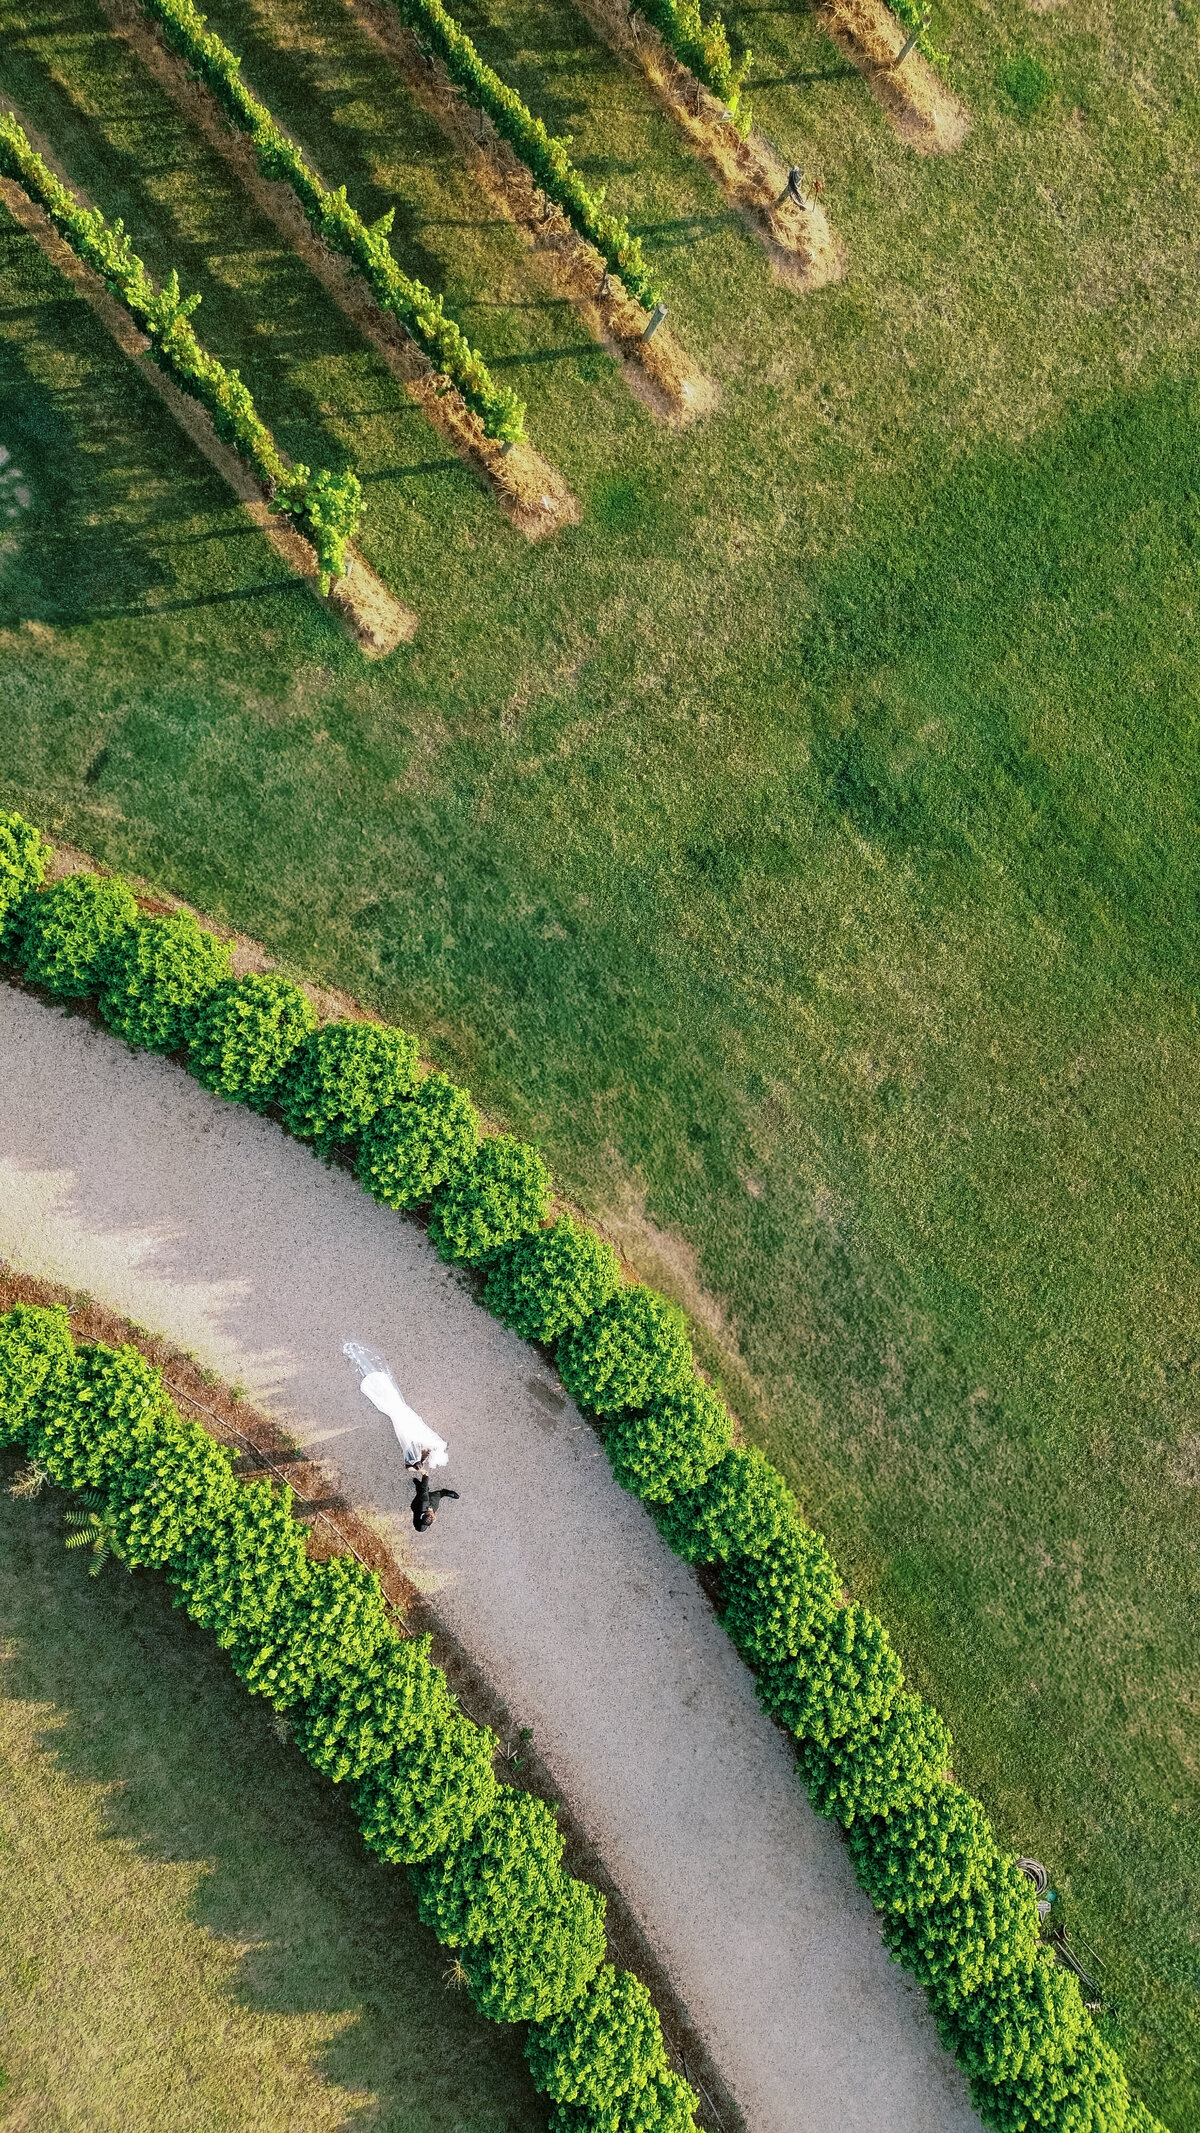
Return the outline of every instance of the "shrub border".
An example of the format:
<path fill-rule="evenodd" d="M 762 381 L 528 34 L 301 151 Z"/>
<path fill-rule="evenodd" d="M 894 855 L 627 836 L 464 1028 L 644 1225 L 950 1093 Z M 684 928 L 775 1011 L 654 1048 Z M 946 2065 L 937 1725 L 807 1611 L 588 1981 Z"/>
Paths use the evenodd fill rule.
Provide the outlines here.
<path fill-rule="evenodd" d="M 710 1447 L 705 1477 L 697 1484 L 693 1460 L 677 1493 L 660 1457 L 649 1506 L 667 1540 L 685 1560 L 719 1567 L 725 1625 L 755 1674 L 762 1702 L 794 1735 L 812 1804 L 847 1827 L 857 1878 L 884 1918 L 884 1940 L 924 1985 L 943 2040 L 964 2066 L 979 2114 L 1001 2133 L 1164 2133 L 1145 2106 L 1130 2097 L 1121 2063 L 1084 2010 L 1077 1981 L 1040 1942 L 1033 1890 L 998 1846 L 979 1802 L 946 1778 L 950 1738 L 937 1714 L 908 1693 L 882 1621 L 860 1607 L 840 1605 L 840 1577 L 818 1534 L 801 1520 L 794 1496 L 760 1452 Z M 699 1378 L 681 1312 L 642 1283 L 612 1284 L 570 1297 L 554 1354 L 566 1387 L 598 1421 L 597 1404 L 641 1457 L 676 1440 L 680 1399 L 715 1398 Z M 547 1229 L 550 1176 L 533 1147 L 496 1135 L 422 1199 L 432 1206 L 432 1232 L 442 1256 L 487 1269 L 492 1301 L 511 1322 L 522 1266 L 533 1272 L 566 1218 Z M 48 851 L 31 825 L 16 815 L 0 818 L 0 904 L 36 912 Z M 394 1119 L 398 1136 L 413 1130 L 401 1103 L 377 1116 Z M 14 850 L 7 897 L 3 875 L 5 825 Z M 0 955 L 14 956 L 12 927 L 0 937 Z M 319 1032 L 303 1055 L 310 1074 Z M 625 1457 L 623 1480 L 630 1487 L 636 1470 Z"/>
<path fill-rule="evenodd" d="M 386 1778 L 359 1785 L 351 1806 L 369 1850 L 408 1867 L 423 1916 L 478 1990 L 492 1945 L 443 1933 L 430 1912 L 430 1881 L 453 1884 L 482 1828 L 519 1840 L 531 1816 L 535 1831 L 556 1831 L 554 1812 L 537 1794 L 497 1781 L 490 1767 L 500 1744 L 489 1727 L 469 1718 L 430 1653 L 430 1634 L 414 1635 L 397 1622 L 378 1570 L 367 1566 L 339 1530 L 340 1550 L 313 1556 L 288 1483 L 233 1471 L 240 1452 L 180 1413 L 156 1366 L 135 1345 L 74 1339 L 65 1306 L 18 1303 L 0 1314 L 0 1448 L 19 1446 L 47 1481 L 84 1497 L 106 1552 L 129 1567 L 163 1569 L 175 1604 L 215 1635 L 244 1686 L 291 1720 L 301 1753 L 337 1783 L 366 1738 L 385 1736 L 391 1749 Z M 612 2104 L 551 2115 L 555 2133 L 610 2133 L 612 2105 L 636 2100 L 638 2133 L 690 2133 L 698 2097 L 669 2067 L 659 2017 L 642 1982 L 603 1959 L 604 1895 L 551 1867 L 559 1891 L 585 1898 L 602 1931 L 586 1952 L 587 1978 L 551 1978 L 552 2010 L 540 2020 L 479 2009 L 488 2018 L 526 2020 L 526 2055 L 535 2086 L 560 2104 L 587 2085 L 615 2088 Z M 537 1929 L 546 1905 L 521 1923 L 526 1969 L 538 1970 Z M 504 1857 L 486 1901 L 501 1904 L 519 1877 Z M 399 1849 L 386 1812 L 388 1786 L 405 1798 Z M 388 1694 L 391 1668 L 398 1668 L 403 1695 Z M 604 2022 L 615 1998 L 625 2023 Z M 440 1844 L 427 1839 L 431 1815 Z"/>

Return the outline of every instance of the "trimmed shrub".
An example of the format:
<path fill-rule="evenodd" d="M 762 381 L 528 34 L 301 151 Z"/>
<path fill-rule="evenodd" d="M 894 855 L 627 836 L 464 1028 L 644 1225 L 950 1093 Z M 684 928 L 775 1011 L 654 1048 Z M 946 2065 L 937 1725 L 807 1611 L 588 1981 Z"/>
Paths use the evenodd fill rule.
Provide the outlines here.
<path fill-rule="evenodd" d="M 385 1765 L 416 1733 L 429 1733 L 455 1716 L 445 1678 L 430 1659 L 430 1636 L 389 1639 L 356 1665 L 352 1678 L 319 1679 L 296 1724 L 296 1740 L 308 1760 L 333 1782 L 363 1779 L 370 1770 Z"/>
<path fill-rule="evenodd" d="M 507 1135 L 484 1139 L 470 1163 L 435 1192 L 428 1233 L 443 1260 L 479 1265 L 524 1234 L 539 1230 L 545 1220 L 551 1191 L 551 1176 L 538 1150 Z"/>
<path fill-rule="evenodd" d="M 941 1778 L 911 1803 L 893 1808 L 886 1817 L 859 1817 L 851 1827 L 848 1839 L 859 1881 L 879 1911 L 911 1914 L 956 1897 L 966 1897 L 989 1880 L 998 1854 L 981 1805 L 955 1783 Z"/>
<path fill-rule="evenodd" d="M 646 1987 L 631 1974 L 604 1963 L 586 1994 L 559 2018 L 532 2027 L 526 2041 L 526 2055 L 536 2087 L 559 2103 L 581 2107 L 579 2122 L 589 2127 L 631 2090 L 644 2086 L 654 2075 L 668 2070 L 659 2019 Z"/>
<path fill-rule="evenodd" d="M 599 1890 L 564 1875 L 552 1904 L 528 1916 L 517 1931 L 468 1949 L 461 1956 L 472 1998 L 480 2013 L 496 2021 L 546 2021 L 561 2014 L 579 1999 L 605 1956 L 605 1899 Z"/>
<path fill-rule="evenodd" d="M 468 1093 L 439 1072 L 431 1072 L 421 1081 L 411 1099 L 379 1109 L 362 1130 L 356 1166 L 358 1181 L 378 1200 L 400 1211 L 428 1201 L 438 1186 L 471 1161 L 479 1144 L 478 1117 Z"/>
<path fill-rule="evenodd" d="M 377 1576 L 350 1555 L 338 1555 L 321 1564 L 306 1563 L 304 1579 L 289 1610 L 275 1610 L 253 1641 L 245 1639 L 238 1671 L 247 1688 L 268 1698 L 277 1710 L 287 1710 L 320 1692 L 326 1696 L 340 1683 L 355 1682 L 385 1641 L 395 1641 Z"/>
<path fill-rule="evenodd" d="M 552 1810 L 536 1796 L 502 1788 L 489 1814 L 477 1821 L 467 1838 L 411 1874 L 421 1918 L 442 1943 L 456 1947 L 498 1940 L 526 1927 L 532 1914 L 554 1903 L 564 1879 L 559 1866 L 564 1841 Z"/>
<path fill-rule="evenodd" d="M 868 1727 L 825 1747 L 809 1739 L 798 1745 L 799 1764 L 817 1813 L 835 1817 L 848 1828 L 859 1815 L 886 1816 L 894 1807 L 908 1805 L 945 1774 L 951 1763 L 952 1743 L 950 1732 L 937 1711 L 908 1691 L 899 1694 L 888 1713 Z"/>
<path fill-rule="evenodd" d="M 0 1318 L 0 1448 L 13 1443 L 23 1443 L 31 1450 L 29 1440 L 34 1414 L 40 1402 L 52 1398 L 56 1387 L 70 1377 L 74 1360 L 74 1347 L 67 1311 L 59 1305 L 48 1309 L 19 1305 Z"/>
<path fill-rule="evenodd" d="M 172 1582 L 192 1620 L 212 1631 L 220 1648 L 228 1650 L 238 1673 L 250 1671 L 265 1641 L 288 1619 L 305 1586 L 307 1563 L 304 1533 L 293 1517 L 291 1491 L 261 1480 L 238 1486 L 219 1513 L 185 1536 L 170 1565 Z"/>
<path fill-rule="evenodd" d="M 5 921 L 9 912 L 18 902 L 41 884 L 52 849 L 34 826 L 18 814 L 0 811 L 0 949 L 7 959 L 11 953 L 7 938 Z"/>
<path fill-rule="evenodd" d="M 616 1254 L 607 1243 L 566 1214 L 549 1227 L 520 1238 L 492 1260 L 485 1291 L 487 1307 L 523 1339 L 550 1345 L 569 1328 L 576 1326 L 616 1294 L 621 1278 Z"/>
<path fill-rule="evenodd" d="M 489 1730 L 474 1726 L 461 1712 L 453 1709 L 448 1718 L 441 1718 L 409 1735 L 386 1763 L 372 1765 L 352 1793 L 352 1803 L 368 1848 L 385 1861 L 411 1867 L 451 1844 L 461 1842 L 474 1823 L 494 1805 L 499 1788 L 491 1764 L 498 1744 Z"/>
<path fill-rule="evenodd" d="M 758 1688 L 763 1703 L 799 1737 L 827 1748 L 855 1735 L 886 1714 L 902 1687 L 902 1669 L 880 1619 L 854 1602 L 831 1615 L 799 1656 L 761 1669 Z"/>
<path fill-rule="evenodd" d="M 612 1417 L 627 1409 L 642 1410 L 652 1401 L 692 1383 L 694 1364 L 684 1316 L 680 1308 L 641 1283 L 625 1287 L 559 1341 L 556 1360 L 564 1385 L 579 1404 L 602 1417 Z"/>
<path fill-rule="evenodd" d="M 720 1460 L 700 1487 L 682 1493 L 670 1504 L 655 1511 L 656 1520 L 670 1547 L 691 1563 L 730 1562 L 740 1557 L 764 1558 L 777 1540 L 800 1525 L 796 1505 L 788 1486 L 757 1448 L 734 1448 Z"/>
<path fill-rule="evenodd" d="M 1019 2133 L 1027 2126 L 1058 2127 L 1064 2123 L 1054 2110 L 1065 2072 L 1069 2078 L 1082 2042 L 1090 2027 L 1074 1975 L 1057 1964 L 1049 1950 L 1042 1948 L 1028 1970 L 1017 1970 L 969 1996 L 957 2010 L 939 2013 L 939 2029 L 965 2067 L 974 2099 L 985 2109 L 990 2124 Z M 1103 2132 L 1122 2123 L 1119 2113 L 1075 2121 L 1090 2133 L 1097 2123 Z M 1069 2117 L 1064 2124 L 1076 2133 Z"/>
<path fill-rule="evenodd" d="M 678 1494 L 697 1488 L 730 1447 L 730 1419 L 723 1400 L 701 1379 L 694 1375 L 690 1381 L 655 1397 L 644 1412 L 620 1414 L 605 1432 L 605 1444 L 620 1484 L 651 1504 L 669 1504 Z"/>
<path fill-rule="evenodd" d="M 105 955 L 99 999 L 100 1011 L 108 1027 L 134 1047 L 168 1054 L 185 1048 L 194 1033 L 199 1005 L 229 973 L 230 948 L 200 927 L 190 914 L 180 913 L 141 918 L 112 941 Z"/>
<path fill-rule="evenodd" d="M 115 1349 L 83 1343 L 72 1354 L 70 1369 L 43 1387 L 29 1434 L 30 1451 L 54 1483 L 64 1488 L 134 1492 L 151 1471 L 158 1435 L 173 1413 L 158 1372 L 131 1345 Z"/>
<path fill-rule="evenodd" d="M 230 1101 L 241 1102 L 261 1113 L 275 1097 L 284 1071 L 300 1046 L 317 1028 L 317 1014 L 307 996 L 287 978 L 272 974 L 253 974 L 221 983 L 205 1000 L 198 1011 L 187 1064 L 202 1086 Z"/>
<path fill-rule="evenodd" d="M 27 979 L 46 988 L 60 998 L 83 998 L 98 992 L 109 950 L 138 920 L 138 906 L 132 893 L 123 880 L 80 871 L 64 878 L 39 893 L 25 898 L 11 921 L 11 956 Z"/>
<path fill-rule="evenodd" d="M 396 1104 L 411 1094 L 417 1082 L 419 1055 L 417 1040 L 406 1032 L 370 1022 L 334 1021 L 314 1032 L 291 1058 L 279 1088 L 279 1099 L 287 1129 L 298 1138 L 312 1140 L 317 1153 L 329 1160 L 341 1144 L 355 1137 L 382 1108 Z"/>
<path fill-rule="evenodd" d="M 559 2105 L 550 2116 L 550 2133 L 694 2133 L 693 2115 L 699 2100 L 683 2078 L 665 2067 L 652 2073 L 646 2082 L 616 2098 L 611 2105 L 595 2110 L 569 2104 Z"/>
<path fill-rule="evenodd" d="M 828 1632 L 841 1608 L 841 1582 L 835 1565 L 819 1535 L 797 1521 L 787 1527 L 761 1556 L 735 1558 L 725 1582 L 724 1624 L 740 1652 L 752 1666 L 773 1669 L 788 1666 L 821 1635 Z"/>
<path fill-rule="evenodd" d="M 1037 1903 L 1031 1883 L 1018 1869 L 1014 1858 L 995 1855 L 989 1872 L 965 1895 L 956 1894 L 926 1910 L 888 1914 L 883 1936 L 894 1956 L 916 1977 L 941 2009 L 953 2012 L 978 1993 L 994 1991 L 1004 1980 L 1027 1978 L 1034 1963 L 1039 1942 Z"/>

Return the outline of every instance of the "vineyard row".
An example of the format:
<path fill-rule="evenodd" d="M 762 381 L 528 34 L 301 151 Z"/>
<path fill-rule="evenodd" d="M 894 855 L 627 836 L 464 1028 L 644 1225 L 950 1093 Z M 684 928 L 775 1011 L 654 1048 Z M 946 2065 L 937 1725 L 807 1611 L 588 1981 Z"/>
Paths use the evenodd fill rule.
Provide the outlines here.
<path fill-rule="evenodd" d="M 226 367 L 203 347 L 189 321 L 201 297 L 182 297 L 174 270 L 157 290 L 119 220 L 111 226 L 97 208 L 83 208 L 33 148 L 14 115 L 0 113 L 0 171 L 15 180 L 42 208 L 74 254 L 100 276 L 150 342 L 155 362 L 208 411 L 217 434 L 252 468 L 265 489 L 272 510 L 287 513 L 309 537 L 317 554 L 322 592 L 327 592 L 334 577 L 345 575 L 347 549 L 361 521 L 362 491 L 355 472 L 288 466 L 237 371 Z"/>

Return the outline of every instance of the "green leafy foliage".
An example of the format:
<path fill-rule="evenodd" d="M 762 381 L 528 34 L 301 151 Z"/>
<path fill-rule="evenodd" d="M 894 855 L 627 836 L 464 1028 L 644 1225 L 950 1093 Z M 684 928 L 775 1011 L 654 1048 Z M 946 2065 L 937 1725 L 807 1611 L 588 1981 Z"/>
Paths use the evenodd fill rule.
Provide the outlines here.
<path fill-rule="evenodd" d="M 75 254 L 98 272 L 150 340 L 153 358 L 180 388 L 206 407 L 218 436 L 250 464 L 272 499 L 272 509 L 289 512 L 314 542 L 323 591 L 345 567 L 345 543 L 361 515 L 361 489 L 352 471 L 335 476 L 321 469 L 314 477 L 306 466 L 287 466 L 236 370 L 227 369 L 203 348 L 189 322 L 200 297 L 182 298 L 176 272 L 157 290 L 119 220 L 110 227 L 97 209 L 84 210 L 33 149 L 13 115 L 0 113 L 0 168 L 41 205 Z"/>
<path fill-rule="evenodd" d="M 475 1725 L 455 1709 L 447 1715 L 410 1732 L 386 1762 L 373 1764 L 354 1788 L 352 1799 L 366 1845 L 382 1860 L 408 1866 L 417 1864 L 459 1839 L 494 1803 L 498 1789 L 492 1765 L 497 1744 L 493 1735 Z"/>
<path fill-rule="evenodd" d="M 249 137 L 260 173 L 268 179 L 290 184 L 315 232 L 364 276 L 379 307 L 395 315 L 437 368 L 451 379 L 493 437 L 515 442 L 523 436 L 524 405 L 513 392 L 496 384 L 479 354 L 444 311 L 442 298 L 402 272 L 387 242 L 394 210 L 369 227 L 348 201 L 344 187 L 331 192 L 321 182 L 298 147 L 281 131 L 269 110 L 252 95 L 240 78 L 241 60 L 205 25 L 206 19 L 189 0 L 141 0 L 161 25 L 167 41 L 210 89 L 233 124 Z M 327 540 L 331 567 L 333 550 L 343 551 L 360 509 L 356 477 L 323 473 L 312 482 L 311 531 Z"/>
<path fill-rule="evenodd" d="M 693 2133 L 693 2115 L 699 2100 L 686 2081 L 667 2067 L 653 2071 L 644 2083 L 629 2089 L 608 2104 L 597 2109 L 569 2104 L 559 2105 L 551 2115 L 550 2133 Z"/>
<path fill-rule="evenodd" d="M 738 1555 L 731 1564 L 725 1581 L 724 1625 L 749 1664 L 762 1669 L 785 1669 L 831 1627 L 841 1607 L 841 1580 L 821 1537 L 795 1520 L 784 1528 L 761 1556 Z"/>
<path fill-rule="evenodd" d="M 734 1447 L 724 1455 L 700 1486 L 680 1493 L 671 1504 L 655 1509 L 656 1521 L 671 1547 L 687 1561 L 695 1563 L 731 1562 L 740 1557 L 763 1558 L 776 1542 L 799 1525 L 795 1502 L 786 1484 L 758 1449 Z"/>
<path fill-rule="evenodd" d="M 604 1441 L 615 1473 L 622 1485 L 651 1504 L 668 1504 L 678 1495 L 700 1486 L 730 1447 L 730 1417 L 722 1399 L 695 1374 L 691 1379 L 652 1398 L 645 1410 L 621 1413 L 607 1428 Z"/>
<path fill-rule="evenodd" d="M 487 114 L 496 129 L 530 171 L 547 197 L 558 205 L 575 229 L 599 252 L 607 267 L 620 275 L 630 292 L 650 306 L 659 300 L 639 239 L 632 235 L 626 219 L 603 212 L 604 188 L 592 189 L 569 157 L 570 138 L 556 138 L 530 111 L 522 98 L 483 61 L 470 37 L 440 0 L 395 0 L 399 12 L 411 31 L 441 60 L 449 76 L 475 108 Z"/>
<path fill-rule="evenodd" d="M 310 1762 L 334 1782 L 361 1780 L 372 1770 L 385 1766 L 418 1734 L 431 1734 L 454 1720 L 454 1707 L 443 1676 L 431 1660 L 429 1635 L 381 1642 L 369 1657 L 360 1657 L 351 1676 L 344 1671 L 318 1681 L 296 1723 L 296 1739 Z"/>
<path fill-rule="evenodd" d="M 711 16 L 707 24 L 703 19 L 698 0 L 638 0 L 639 8 L 677 57 L 725 106 L 745 137 L 752 125 L 752 109 L 741 93 L 742 84 L 753 63 L 753 53 L 747 48 L 736 63 L 733 59 L 727 32 L 719 14 Z"/>
<path fill-rule="evenodd" d="M 834 1816 L 848 1828 L 859 1815 L 886 1816 L 893 1807 L 908 1805 L 948 1771 L 953 1747 L 949 1730 L 936 1710 L 908 1691 L 902 1691 L 885 1714 L 866 1727 L 824 1746 L 811 1739 L 798 1743 L 799 1760 L 814 1808 L 822 1815 Z"/>
<path fill-rule="evenodd" d="M 105 955 L 99 999 L 100 1012 L 110 1028 L 130 1044 L 145 1050 L 169 1052 L 185 1049 L 195 1031 L 198 1009 L 206 997 L 229 975 L 230 949 L 200 927 L 189 913 L 175 913 L 168 916 L 143 916 L 113 939 Z"/>
<path fill-rule="evenodd" d="M 109 949 L 137 921 L 138 907 L 132 892 L 121 879 L 79 871 L 24 899 L 10 922 L 11 956 L 26 978 L 62 998 L 83 998 L 98 992 Z"/>
<path fill-rule="evenodd" d="M 68 1315 L 60 1305 L 49 1309 L 18 1305 L 0 1318 L 0 1447 L 19 1442 L 31 1449 L 29 1435 L 38 1404 L 53 1397 L 56 1388 L 70 1377 L 75 1356 Z"/>
<path fill-rule="evenodd" d="M 639 1283 L 623 1288 L 579 1325 L 571 1328 L 559 1342 L 556 1359 L 564 1385 L 580 1405 L 603 1417 L 646 1408 L 650 1402 L 690 1385 L 695 1372 L 685 1318 L 679 1307 Z"/>
<path fill-rule="evenodd" d="M 668 2069 L 659 2019 L 644 1985 L 632 1975 L 605 1962 L 591 1982 L 588 1991 L 561 2016 L 533 2027 L 526 2042 L 526 2055 L 537 2087 L 560 2103 L 580 2107 L 581 2123 L 589 2126 L 632 2090 L 642 2087 L 655 2075 Z"/>
<path fill-rule="evenodd" d="M 917 1977 L 941 2010 L 954 2012 L 977 1994 L 994 1991 L 1006 1980 L 1026 1978 L 1033 1968 L 1039 1941 L 1039 1923 L 1033 1886 L 1018 1869 L 1014 1858 L 994 1853 L 987 1870 L 965 1894 L 956 1893 L 929 1909 L 888 1914 L 883 1935 L 896 1958 Z"/>
<path fill-rule="evenodd" d="M 939 1779 L 910 1803 L 894 1807 L 885 1817 L 858 1817 L 849 1832 L 849 1845 L 859 1879 L 878 1910 L 909 1915 L 955 1897 L 966 1897 L 988 1880 L 998 1854 L 982 1807 L 965 1790 L 947 1779 Z"/>
<path fill-rule="evenodd" d="M 946 56 L 934 44 L 930 29 L 931 10 L 926 0 L 888 0 L 888 5 L 907 33 L 916 33 L 916 46 L 933 65 L 946 65 Z"/>
<path fill-rule="evenodd" d="M 421 1917 L 443 1943 L 455 1947 L 480 1944 L 526 1928 L 532 1915 L 554 1901 L 564 1879 L 559 1866 L 564 1841 L 552 1809 L 536 1796 L 502 1788 L 491 1811 L 479 1820 L 466 1838 L 411 1875 Z"/>
<path fill-rule="evenodd" d="M 478 1117 L 468 1093 L 439 1072 L 431 1072 L 419 1084 L 410 1099 L 379 1109 L 362 1130 L 356 1165 L 358 1180 L 374 1198 L 401 1211 L 427 1202 L 438 1187 L 471 1162 L 479 1143 Z"/>
<path fill-rule="evenodd" d="M 479 2011 L 492 2020 L 539 2022 L 557 2017 L 579 1999 L 602 1962 L 605 1950 L 605 1899 L 599 1890 L 563 1874 L 549 1903 L 526 1917 L 519 1928 L 466 1948 L 462 1960 L 472 1997 Z"/>
<path fill-rule="evenodd" d="M 0 946 L 7 957 L 9 950 L 4 930 L 4 922 L 11 907 L 43 881 L 51 849 L 38 830 L 20 815 L 0 810 Z M 4 137 L 0 131 L 0 167 L 3 167 Z"/>
<path fill-rule="evenodd" d="M 567 1329 L 578 1325 L 614 1295 L 620 1283 L 620 1268 L 614 1250 L 575 1219 L 564 1215 L 549 1227 L 523 1237 L 495 1257 L 490 1267 L 484 1296 L 489 1309 L 523 1339 L 551 1345 Z"/>
<path fill-rule="evenodd" d="M 428 1234 L 443 1259 L 479 1265 L 522 1235 L 540 1229 L 547 1212 L 551 1188 L 550 1173 L 536 1148 L 503 1134 L 485 1139 L 467 1165 L 435 1192 Z"/>
<path fill-rule="evenodd" d="M 199 1007 L 189 1052 L 189 1068 L 204 1087 L 228 1100 L 261 1111 L 275 1098 L 285 1069 L 301 1045 L 317 1028 L 317 1014 L 302 990 L 282 976 L 253 974 L 219 984 Z"/>
<path fill-rule="evenodd" d="M 761 1667 L 759 1678 L 760 1695 L 766 1706 L 800 1738 L 826 1747 L 855 1735 L 886 1714 L 902 1686 L 902 1670 L 883 1625 L 876 1616 L 855 1603 L 835 1611 L 796 1658 Z"/>
<path fill-rule="evenodd" d="M 400 1030 L 371 1022 L 339 1021 L 327 1023 L 308 1038 L 291 1059 L 280 1084 L 279 1099 L 287 1128 L 298 1137 L 313 1140 L 317 1152 L 329 1159 L 341 1144 L 355 1137 L 382 1108 L 398 1104 L 412 1092 L 418 1075 L 419 1049 L 415 1038 Z"/>

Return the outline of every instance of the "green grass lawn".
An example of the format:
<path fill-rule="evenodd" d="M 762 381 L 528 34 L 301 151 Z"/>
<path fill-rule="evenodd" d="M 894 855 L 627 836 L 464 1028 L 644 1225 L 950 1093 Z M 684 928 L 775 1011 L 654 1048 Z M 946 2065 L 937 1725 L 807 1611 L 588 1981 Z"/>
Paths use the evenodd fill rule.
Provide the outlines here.
<path fill-rule="evenodd" d="M 352 2125 L 388 2133 L 532 2133 L 547 2122 L 514 2033 L 485 2023 L 443 1980 L 445 1956 L 418 1921 L 405 1876 L 368 1858 L 341 1794 L 310 1770 L 270 1712 L 247 1695 L 210 1639 L 173 1610 L 160 1580 L 110 1568 L 93 1581 L 86 1555 L 65 1552 L 60 1499 L 15 1503 L 7 1491 L 15 1459 L 0 1465 L 0 1865 L 5 1895 L 0 1911 L 0 2054 L 8 2075 L 3 2111 L 30 2133 L 218 2133 L 235 2124 L 249 2133 L 333 2133 Z"/>
<path fill-rule="evenodd" d="M 157 270 L 178 263 L 214 352 L 240 364 L 289 451 L 362 455 L 370 560 L 422 616 L 416 643 L 369 668 L 316 611 L 25 237 L 0 227 L 0 433 L 32 493 L 0 566 L 0 793 L 110 862 L 135 867 L 413 1025 L 492 1113 L 541 1138 L 565 1186 L 598 1213 L 645 1208 L 728 1314 L 733 1393 L 957 1734 L 956 1766 L 1014 1845 L 1045 1858 L 1069 1928 L 1103 1965 L 1109 2024 L 1140 2091 L 1177 2133 L 1200 2130 L 1196 1601 L 1200 1346 L 1197 1330 L 1198 454 L 1200 38 L 1182 7 L 1090 0 L 1037 16 L 1020 0 L 944 7 L 940 31 L 975 127 L 957 158 L 907 153 L 805 11 L 736 6 L 763 128 L 812 175 L 850 252 L 847 280 L 806 303 L 788 294 L 667 121 L 560 0 L 471 0 L 470 26 L 642 230 L 681 337 L 721 389 L 716 415 L 682 434 L 657 428 L 469 185 L 335 0 L 219 0 L 213 18 L 283 119 L 370 214 L 396 199 L 400 254 L 440 274 L 462 318 L 530 400 L 530 431 L 584 500 L 584 522 L 541 549 L 524 544 L 401 398 L 390 378 L 83 0 L 0 0 L 0 78 Z M 1026 119 L 1003 84 L 1024 54 L 1052 73 L 1054 97 Z"/>

